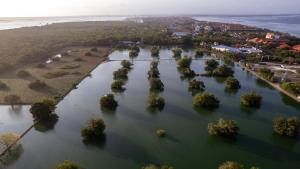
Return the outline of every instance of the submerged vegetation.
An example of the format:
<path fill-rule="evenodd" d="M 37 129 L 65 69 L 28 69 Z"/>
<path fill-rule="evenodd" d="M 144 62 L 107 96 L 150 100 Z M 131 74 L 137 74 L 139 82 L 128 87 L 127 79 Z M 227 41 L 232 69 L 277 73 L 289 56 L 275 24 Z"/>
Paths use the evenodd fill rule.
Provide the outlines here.
<path fill-rule="evenodd" d="M 237 79 L 233 77 L 228 77 L 225 82 L 225 87 L 226 89 L 230 89 L 235 90 L 241 88 L 239 81 Z"/>
<path fill-rule="evenodd" d="M 80 167 L 73 162 L 71 161 L 65 161 L 63 162 L 56 167 L 55 169 L 84 169 Z"/>
<path fill-rule="evenodd" d="M 206 60 L 205 65 L 206 65 L 205 69 L 206 71 L 211 72 L 215 70 L 219 65 L 219 61 L 218 63 L 217 61 L 213 59 L 208 59 L 210 60 Z"/>
<path fill-rule="evenodd" d="M 225 65 L 221 65 L 223 66 L 218 67 L 215 69 L 213 71 L 212 75 L 215 76 L 220 77 L 224 77 L 233 76 L 234 72 L 231 68 Z"/>
<path fill-rule="evenodd" d="M 118 69 L 118 70 L 113 72 L 114 80 L 120 79 L 125 80 L 123 79 L 128 79 L 128 74 L 129 70 L 126 68 L 122 68 Z"/>
<path fill-rule="evenodd" d="M 238 134 L 239 128 L 234 120 L 228 120 L 220 118 L 220 119 L 215 122 L 209 123 L 208 126 L 208 133 L 211 135 L 215 136 L 219 136 L 229 138 L 236 138 L 236 137 Z"/>
<path fill-rule="evenodd" d="M 98 139 L 103 138 L 104 136 L 105 125 L 103 119 L 99 118 L 92 118 L 87 122 L 86 126 L 81 129 L 81 133 L 82 137 L 84 137 L 85 140 Z"/>
<path fill-rule="evenodd" d="M 190 81 L 189 84 L 189 90 L 197 90 L 204 91 L 205 87 L 204 82 L 202 81 L 198 81 L 194 79 L 195 80 Z"/>
<path fill-rule="evenodd" d="M 105 96 L 101 97 L 100 102 L 102 108 L 110 109 L 111 110 L 115 110 L 118 105 L 118 103 L 115 99 L 113 94 L 106 94 L 108 95 L 103 95 Z"/>
<path fill-rule="evenodd" d="M 148 107 L 151 108 L 158 108 L 159 110 L 163 109 L 165 105 L 165 101 L 163 97 L 156 95 L 158 94 L 152 93 L 151 93 L 148 98 Z"/>
<path fill-rule="evenodd" d="M 219 106 L 219 102 L 218 98 L 217 98 L 213 95 L 207 92 L 206 92 L 199 94 L 195 96 L 193 102 L 194 106 L 198 107 L 207 108 L 217 108 Z"/>
<path fill-rule="evenodd" d="M 150 78 L 149 80 L 150 86 L 150 90 L 159 91 L 163 91 L 164 89 L 164 85 L 162 81 L 158 78 Z"/>
<path fill-rule="evenodd" d="M 114 91 L 122 91 L 126 88 L 122 87 L 125 85 L 125 81 L 123 80 L 114 80 L 111 85 L 111 89 Z"/>
<path fill-rule="evenodd" d="M 278 117 L 274 119 L 273 120 L 273 126 L 274 132 L 275 132 L 280 135 L 291 137 L 295 137 L 294 138 L 298 136 L 300 124 L 298 118 L 294 117 L 287 117 L 289 118 L 282 117 Z"/>
<path fill-rule="evenodd" d="M 184 56 L 186 57 L 180 58 L 182 59 L 177 60 L 178 67 L 181 68 L 189 68 L 192 62 L 192 58 L 190 57 Z"/>
<path fill-rule="evenodd" d="M 262 98 L 263 97 L 258 94 L 254 92 L 249 92 L 251 93 L 247 93 L 241 96 L 241 104 L 245 106 L 257 108 L 258 107 L 260 107 Z"/>
<path fill-rule="evenodd" d="M 161 49 L 157 46 L 153 46 L 155 47 L 152 47 L 151 52 L 151 56 L 156 57 L 160 56 L 159 55 L 159 50 Z"/>
<path fill-rule="evenodd" d="M 121 65 L 124 67 L 122 68 L 131 69 L 132 63 L 131 62 L 127 60 L 123 60 L 122 62 L 121 60 Z"/>
<path fill-rule="evenodd" d="M 35 104 L 31 105 L 30 112 L 32 115 L 35 121 L 39 121 L 44 122 L 51 120 L 54 120 L 58 118 L 57 114 L 53 113 L 56 107 L 55 104 L 56 104 L 53 100 L 47 99 L 45 99 L 40 102 L 34 103 Z"/>
<path fill-rule="evenodd" d="M 175 58 L 181 57 L 182 51 L 182 49 L 180 48 L 174 48 L 172 49 L 173 55 Z"/>

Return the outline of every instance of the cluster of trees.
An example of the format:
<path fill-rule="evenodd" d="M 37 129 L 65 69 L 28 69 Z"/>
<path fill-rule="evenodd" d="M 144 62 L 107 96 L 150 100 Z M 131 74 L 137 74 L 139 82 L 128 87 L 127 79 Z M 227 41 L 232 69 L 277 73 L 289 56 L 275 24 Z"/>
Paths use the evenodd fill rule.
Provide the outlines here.
<path fill-rule="evenodd" d="M 229 161 L 225 162 L 218 167 L 218 169 L 245 169 L 245 167 L 240 163 L 232 161 Z M 253 166 L 249 169 L 259 169 L 258 167 L 254 166 Z"/>
<path fill-rule="evenodd" d="M 274 78 L 274 74 L 270 69 L 266 68 L 261 68 L 257 70 L 258 74 L 259 75 L 265 79 L 272 82 L 276 82 L 276 79 Z"/>
<path fill-rule="evenodd" d="M 154 57 L 158 57 L 160 52 L 160 47 L 156 46 L 154 46 L 153 48 L 152 46 L 151 52 L 151 56 Z"/>
<path fill-rule="evenodd" d="M 115 80 L 120 79 L 125 80 L 129 79 L 128 78 L 129 69 L 123 67 L 113 72 L 114 81 Z"/>
<path fill-rule="evenodd" d="M 205 85 L 203 81 L 198 81 L 194 79 L 190 81 L 189 84 L 189 88 L 188 86 L 189 90 L 193 90 L 204 91 L 205 89 Z"/>
<path fill-rule="evenodd" d="M 216 108 L 218 107 L 220 102 L 217 97 L 214 96 L 214 95 L 207 92 L 203 92 L 205 93 L 198 94 L 194 97 L 193 104 L 195 107 L 210 108 L 208 109 L 212 108 Z"/>
<path fill-rule="evenodd" d="M 195 51 L 195 57 L 199 57 L 204 55 L 204 50 L 201 48 L 197 48 Z"/>
<path fill-rule="evenodd" d="M 129 70 L 133 67 L 130 66 L 134 65 L 129 61 L 127 60 L 123 60 L 121 61 L 121 65 L 124 69 L 125 68 Z"/>
<path fill-rule="evenodd" d="M 223 65 L 219 66 L 219 64 L 216 60 L 212 59 L 208 59 L 208 61 L 207 59 L 205 63 L 206 67 L 205 65 L 205 70 L 207 73 L 207 75 L 211 76 L 224 77 L 233 76 L 234 72 L 231 68 L 225 65 Z"/>
<path fill-rule="evenodd" d="M 81 133 L 82 137 L 86 140 L 100 139 L 104 137 L 105 124 L 103 120 L 104 119 L 98 118 L 92 118 L 87 122 L 86 126 L 85 126 L 81 129 Z"/>
<path fill-rule="evenodd" d="M 84 169 L 80 167 L 73 162 L 71 161 L 65 161 L 63 162 L 56 167 L 55 169 Z"/>
<path fill-rule="evenodd" d="M 280 87 L 287 91 L 288 92 L 296 96 L 300 95 L 300 86 L 298 84 L 290 82 L 284 82 L 280 84 Z"/>
<path fill-rule="evenodd" d="M 121 63 L 122 68 L 119 69 L 113 73 L 114 79 L 114 80 L 111 85 L 111 89 L 115 92 L 122 92 L 126 89 L 123 87 L 126 83 L 127 78 L 128 80 L 128 73 L 130 69 L 131 69 L 133 64 L 129 61 L 127 60 L 123 60 Z"/>
<path fill-rule="evenodd" d="M 111 87 L 112 91 L 117 92 L 122 92 L 126 89 L 123 87 L 126 83 L 125 80 L 119 79 L 118 80 L 114 80 L 111 85 Z"/>
<path fill-rule="evenodd" d="M 155 78 L 160 78 L 160 73 L 158 67 L 158 61 L 154 60 L 153 60 L 150 65 L 150 70 L 148 72 L 148 79 Z"/>
<path fill-rule="evenodd" d="M 140 49 L 139 47 L 134 45 L 135 46 L 133 46 L 130 48 L 129 55 L 131 58 L 136 57 L 139 55 Z"/>
<path fill-rule="evenodd" d="M 295 138 L 296 136 L 297 138 L 299 130 L 300 124 L 298 118 L 294 117 L 278 117 L 274 119 L 273 120 L 273 126 L 274 132 L 275 132 L 280 135 L 291 137 Z"/>
<path fill-rule="evenodd" d="M 255 108 L 260 107 L 262 99 L 262 96 L 254 92 L 250 92 L 248 93 L 247 93 L 241 96 L 241 104 L 248 107 L 253 107 Z"/>
<path fill-rule="evenodd" d="M 30 83 L 29 83 L 28 87 L 33 90 L 42 90 L 46 88 L 47 86 L 47 84 L 45 82 L 38 80 L 34 81 Z"/>
<path fill-rule="evenodd" d="M 225 82 L 225 89 L 237 90 L 237 89 L 241 88 L 240 82 L 235 78 L 233 77 L 228 77 Z"/>
<path fill-rule="evenodd" d="M 35 121 L 41 122 L 45 122 L 50 121 L 57 120 L 58 116 L 58 115 L 54 113 L 54 111 L 56 108 L 56 104 L 53 100 L 49 99 L 43 99 L 42 101 L 35 103 L 31 105 L 30 112 L 32 115 Z"/>
<path fill-rule="evenodd" d="M 215 122 L 209 123 L 208 126 L 208 132 L 210 135 L 224 137 L 228 138 L 235 139 L 238 134 L 239 128 L 237 125 L 236 121 L 232 120 L 228 120 L 220 118 Z"/>
<path fill-rule="evenodd" d="M 0 90 L 4 90 L 8 88 L 8 87 L 4 82 L 0 81 Z"/>
<path fill-rule="evenodd" d="M 184 56 L 186 57 L 181 58 L 177 60 L 178 69 L 182 76 L 180 77 L 184 79 L 185 78 L 193 78 L 197 75 L 196 74 L 193 70 L 191 70 L 190 66 L 192 62 L 192 58 L 190 57 Z"/>
<path fill-rule="evenodd" d="M 118 103 L 115 99 L 113 94 L 109 94 L 102 96 L 100 100 L 100 104 L 102 108 L 111 110 L 115 110 L 117 108 L 118 104 Z"/>

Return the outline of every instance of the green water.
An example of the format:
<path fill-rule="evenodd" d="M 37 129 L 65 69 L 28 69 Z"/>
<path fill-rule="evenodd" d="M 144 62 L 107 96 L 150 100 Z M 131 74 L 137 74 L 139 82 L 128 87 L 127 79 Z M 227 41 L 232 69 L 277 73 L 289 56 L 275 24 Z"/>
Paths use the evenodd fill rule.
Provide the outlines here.
<path fill-rule="evenodd" d="M 147 75 L 149 68 L 149 61 L 134 61 L 133 69 L 129 74 L 129 79 L 124 93 L 115 95 L 120 105 L 116 111 L 108 113 L 100 111 L 99 98 L 103 95 L 111 92 L 112 72 L 121 67 L 119 61 L 108 62 L 100 65 L 92 72 L 92 76 L 87 78 L 80 83 L 77 89 L 73 91 L 60 102 L 56 111 L 59 115 L 59 119 L 53 129 L 46 130 L 32 129 L 22 140 L 23 151 L 9 164 L 1 166 L 2 168 L 13 169 L 52 169 L 59 163 L 66 159 L 74 161 L 86 169 L 138 169 L 142 166 L 150 163 L 171 165 L 178 169 L 215 169 L 222 163 L 229 160 L 241 162 L 247 166 L 256 165 L 263 169 L 296 169 L 300 167 L 300 141 L 277 136 L 272 131 L 272 119 L 277 116 L 299 116 L 300 107 L 297 103 L 266 84 L 237 66 L 233 66 L 235 77 L 239 79 L 242 87 L 237 93 L 229 93 L 224 91 L 223 79 L 203 77 L 196 77 L 205 82 L 207 91 L 217 96 L 221 102 L 220 107 L 213 111 L 195 110 L 192 105 L 193 96 L 188 90 L 188 82 L 181 80 L 174 60 L 166 60 L 172 58 L 172 52 L 168 49 L 162 49 L 160 53 L 161 60 L 159 66 L 162 81 L 165 85 L 165 90 L 160 94 L 165 98 L 166 104 L 162 112 L 149 112 L 146 107 L 146 103 L 149 92 L 149 86 Z M 4 132 L 9 131 L 20 132 L 30 125 L 32 120 L 27 106 L 23 106 L 19 111 L 14 111 L 5 106 L 0 108 L 1 112 L 0 131 Z M 208 136 L 206 124 L 221 117 L 236 120 L 240 128 L 240 134 L 235 142 Z M 106 139 L 103 143 L 95 144 L 85 144 L 80 135 L 80 130 L 90 118 L 101 116 L 106 122 Z M 240 107 L 240 97 L 244 92 L 255 91 L 263 96 L 262 106 L 254 111 Z M 191 68 L 198 73 L 204 73 L 204 61 L 209 56 L 205 56 L 198 60 L 194 60 Z M 128 51 L 116 51 L 110 55 L 110 59 L 128 59 Z M 146 48 L 141 50 L 140 55 L 135 59 L 151 59 L 150 50 Z M 167 132 L 167 136 L 162 139 L 158 138 L 155 133 L 157 128 L 164 128 Z M 193 55 L 193 50 L 187 50 L 186 54 Z"/>

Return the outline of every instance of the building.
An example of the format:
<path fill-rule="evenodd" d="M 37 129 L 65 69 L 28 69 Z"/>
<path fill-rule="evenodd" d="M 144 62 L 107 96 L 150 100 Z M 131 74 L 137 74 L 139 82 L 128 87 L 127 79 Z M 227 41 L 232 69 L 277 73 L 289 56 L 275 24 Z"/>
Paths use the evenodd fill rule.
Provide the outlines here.
<path fill-rule="evenodd" d="M 267 33 L 265 38 L 269 40 L 276 40 L 280 38 L 280 36 L 275 34 L 276 33 Z"/>
<path fill-rule="evenodd" d="M 181 38 L 191 35 L 187 32 L 174 32 L 172 35 L 173 38 L 176 39 L 181 39 Z"/>
<path fill-rule="evenodd" d="M 212 49 L 223 52 L 238 53 L 242 52 L 237 48 L 232 47 L 223 45 L 216 45 L 218 46 L 213 46 Z"/>
<path fill-rule="evenodd" d="M 263 39 L 259 38 L 252 38 L 254 39 L 250 39 L 247 41 L 255 44 L 261 44 L 265 42 Z"/>
<path fill-rule="evenodd" d="M 257 53 L 262 53 L 262 50 L 258 49 L 254 47 L 246 48 L 247 47 L 243 47 L 239 48 L 240 52 L 247 54 L 251 54 L 254 53 L 259 54 Z"/>
<path fill-rule="evenodd" d="M 204 31 L 208 33 L 212 32 L 213 30 L 214 29 L 210 26 L 208 25 L 204 27 Z"/>
<path fill-rule="evenodd" d="M 293 50 L 300 53 L 300 44 L 293 46 Z"/>
<path fill-rule="evenodd" d="M 292 49 L 290 48 L 292 47 L 285 43 L 280 44 L 277 48 L 280 49 Z"/>

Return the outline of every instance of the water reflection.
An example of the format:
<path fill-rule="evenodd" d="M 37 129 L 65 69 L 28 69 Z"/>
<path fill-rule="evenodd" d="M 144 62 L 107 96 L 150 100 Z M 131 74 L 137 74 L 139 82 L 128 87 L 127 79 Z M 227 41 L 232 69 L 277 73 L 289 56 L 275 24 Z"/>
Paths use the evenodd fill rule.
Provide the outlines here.
<path fill-rule="evenodd" d="M 23 152 L 24 151 L 22 145 L 20 144 L 18 145 L 3 156 L 0 159 L 0 168 L 4 168 L 5 166 L 9 166 L 15 163 L 19 158 Z"/>
<path fill-rule="evenodd" d="M 56 124 L 58 121 L 58 117 L 53 117 L 48 120 L 46 121 L 39 122 L 34 125 L 34 129 L 37 131 L 42 132 L 44 133 L 54 129 Z"/>

